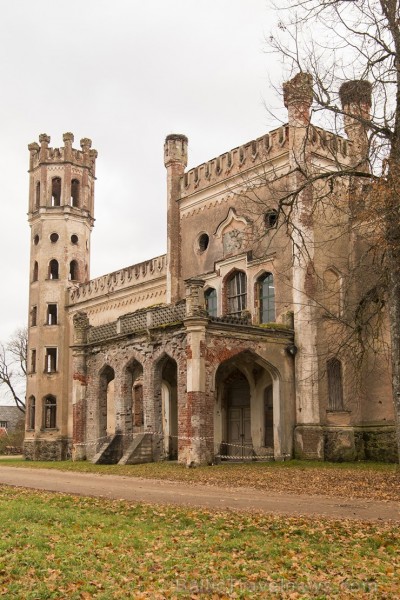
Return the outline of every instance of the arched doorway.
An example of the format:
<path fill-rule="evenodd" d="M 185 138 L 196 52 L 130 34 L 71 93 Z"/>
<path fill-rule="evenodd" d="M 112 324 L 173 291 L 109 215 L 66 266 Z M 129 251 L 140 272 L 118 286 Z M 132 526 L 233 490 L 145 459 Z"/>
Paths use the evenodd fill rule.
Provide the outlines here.
<path fill-rule="evenodd" d="M 226 434 L 227 442 L 227 455 L 232 457 L 243 458 L 251 456 L 252 450 L 251 421 L 250 392 L 249 384 L 245 376 L 237 368 L 225 382 L 225 397 L 227 420 Z"/>
<path fill-rule="evenodd" d="M 276 369 L 256 354 L 250 351 L 245 351 L 220 364 L 216 372 L 215 382 L 216 398 L 214 413 L 214 438 L 216 455 L 224 459 L 241 460 L 272 458 L 281 454 L 280 421 L 280 379 Z"/>
<path fill-rule="evenodd" d="M 162 416 L 162 422 L 164 453 L 165 457 L 171 460 L 177 460 L 178 456 L 178 419 L 177 396 L 177 362 L 171 358 L 167 356 L 159 362 L 159 366 L 161 377 L 161 394 Z"/>
<path fill-rule="evenodd" d="M 98 415 L 98 434 L 100 443 L 102 439 L 115 433 L 115 413 L 114 390 L 114 384 L 115 374 L 113 369 L 108 364 L 100 371 L 99 394 L 98 404 L 99 408 Z"/>
<path fill-rule="evenodd" d="M 135 433 L 143 431 L 144 423 L 143 390 L 143 367 L 136 359 L 132 359 L 126 367 L 124 375 L 125 375 L 124 388 L 124 406 L 123 408 L 125 416 L 125 429 L 126 433 Z"/>

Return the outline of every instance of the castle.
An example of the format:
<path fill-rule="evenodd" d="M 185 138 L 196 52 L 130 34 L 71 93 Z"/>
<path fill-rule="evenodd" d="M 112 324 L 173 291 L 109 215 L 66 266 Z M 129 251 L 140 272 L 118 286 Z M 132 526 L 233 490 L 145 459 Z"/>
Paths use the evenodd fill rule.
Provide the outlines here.
<path fill-rule="evenodd" d="M 348 224 L 349 216 L 329 199 L 338 198 L 343 206 L 350 202 L 349 184 L 327 190 L 328 204 L 318 213 L 310 199 L 310 186 L 305 186 L 292 203 L 290 227 L 281 225 L 278 201 L 301 188 L 302 178 L 309 165 L 317 172 L 332 173 L 339 163 L 350 167 L 361 160 L 369 141 L 361 120 L 347 118 L 345 139 L 311 125 L 312 80 L 302 72 L 284 85 L 284 101 L 289 115 L 287 124 L 186 172 L 188 139 L 183 135 L 168 135 L 163 149 L 167 177 L 167 254 L 90 280 L 90 236 L 94 221 L 94 195 L 96 152 L 87 138 L 81 139 L 79 150 L 73 148 L 74 135 L 65 132 L 63 148 L 51 148 L 46 133 L 29 146 L 30 162 L 29 222 L 31 231 L 27 405 L 24 451 L 27 459 L 74 460 L 125 464 L 172 459 L 188 465 L 209 464 L 219 460 L 310 458 L 323 460 L 396 459 L 394 422 L 389 373 L 383 356 L 374 356 L 380 377 L 367 367 L 362 373 L 363 388 L 354 387 L 354 365 L 343 361 L 334 350 L 334 324 L 345 310 L 343 285 L 350 261 L 363 243 L 361 231 L 356 236 Z M 350 87 L 341 99 L 350 113 L 370 109 L 370 101 Z M 332 223 L 340 221 L 341 236 L 332 236 Z M 351 293 L 355 299 L 360 292 L 355 282 Z"/>

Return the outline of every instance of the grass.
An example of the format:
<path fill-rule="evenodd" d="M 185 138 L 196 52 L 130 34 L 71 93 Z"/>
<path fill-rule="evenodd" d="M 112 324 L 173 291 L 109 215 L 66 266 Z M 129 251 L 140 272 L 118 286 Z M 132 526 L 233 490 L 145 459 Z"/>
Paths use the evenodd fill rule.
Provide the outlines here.
<path fill-rule="evenodd" d="M 347 521 L 330 521 L 255 515 L 164 507 L 29 491 L 0 486 L 0 509 L 2 517 L 0 536 L 0 597 L 28 600 L 69 598 L 73 600 L 95 598 L 104 599 L 225 598 L 327 598 L 394 598 L 400 586 L 400 533 L 397 525 L 385 525 Z"/>
<path fill-rule="evenodd" d="M 137 465 L 94 465 L 89 462 L 74 462 L 70 461 L 60 462 L 31 462 L 9 457 L 8 461 L 1 459 L 0 464 L 16 467 L 47 468 L 65 471 L 86 472 L 104 474 L 109 474 L 183 482 L 189 484 L 200 484 L 230 487 L 243 487 L 297 494 L 342 496 L 353 498 L 400 501 L 400 469 L 398 465 L 379 463 L 327 463 L 304 461 L 233 463 L 227 463 L 216 466 L 208 466 L 191 469 L 176 463 L 166 462 Z"/>

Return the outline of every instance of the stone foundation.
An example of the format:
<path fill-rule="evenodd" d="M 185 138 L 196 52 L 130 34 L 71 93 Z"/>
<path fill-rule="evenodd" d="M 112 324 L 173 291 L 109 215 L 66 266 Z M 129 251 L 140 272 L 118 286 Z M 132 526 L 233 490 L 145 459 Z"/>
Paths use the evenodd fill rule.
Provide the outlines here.
<path fill-rule="evenodd" d="M 394 426 L 374 427 L 334 427 L 324 428 L 324 448 L 325 460 L 336 462 L 369 460 L 380 462 L 397 462 L 398 458 L 395 431 Z"/>
<path fill-rule="evenodd" d="M 299 459 L 318 460 L 324 460 L 324 444 L 323 431 L 322 427 L 315 425 L 300 425 L 295 428 L 294 433 L 294 450 L 295 458 Z"/>
<path fill-rule="evenodd" d="M 57 440 L 43 440 L 39 439 L 35 440 L 26 440 L 24 443 L 24 456 L 26 460 L 58 461 L 71 459 L 72 441 L 67 438 L 62 438 Z"/>

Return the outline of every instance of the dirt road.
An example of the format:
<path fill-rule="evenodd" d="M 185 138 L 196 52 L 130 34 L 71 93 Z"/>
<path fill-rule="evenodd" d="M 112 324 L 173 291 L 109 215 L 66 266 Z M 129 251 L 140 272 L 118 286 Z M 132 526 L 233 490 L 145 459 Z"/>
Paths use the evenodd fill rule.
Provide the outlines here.
<path fill-rule="evenodd" d="M 287 515 L 320 516 L 342 519 L 350 519 L 376 521 L 400 521 L 400 508 L 398 503 L 316 496 L 296 495 L 260 491 L 246 488 L 239 489 L 200 485 L 188 485 L 180 483 L 120 476 L 65 472 L 43 469 L 16 468 L 0 466 L 0 484 L 86 496 L 95 496 L 107 498 L 159 504 L 170 504 L 220 510 L 229 509 L 244 511 L 283 514 Z"/>

